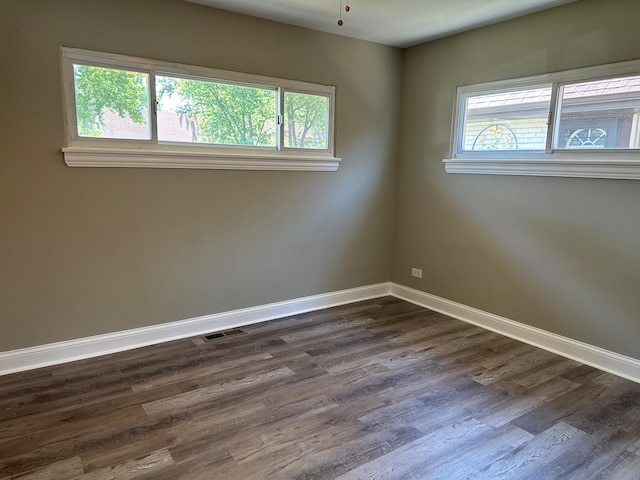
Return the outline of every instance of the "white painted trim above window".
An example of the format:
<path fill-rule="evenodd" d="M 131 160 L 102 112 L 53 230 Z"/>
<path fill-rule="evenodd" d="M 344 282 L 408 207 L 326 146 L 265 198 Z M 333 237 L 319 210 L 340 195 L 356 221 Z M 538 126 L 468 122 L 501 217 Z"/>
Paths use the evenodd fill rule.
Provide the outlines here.
<path fill-rule="evenodd" d="M 635 145 L 631 148 L 586 148 L 582 149 L 565 147 L 553 149 L 553 140 L 557 138 L 560 124 L 559 105 L 562 99 L 562 86 L 573 83 L 622 78 L 640 74 L 640 60 L 602 65 L 520 78 L 489 82 L 480 84 L 457 87 L 452 126 L 449 158 L 445 158 L 443 162 L 447 173 L 543 176 L 620 179 L 629 179 L 640 180 L 640 150 Z M 489 95 L 514 92 L 525 89 L 538 87 L 542 85 L 552 85 L 551 101 L 549 106 L 546 148 L 538 150 L 493 150 L 477 151 L 465 150 L 463 137 L 467 98 L 476 95 Z M 640 117 L 640 108 L 636 108 L 633 127 L 637 137 L 640 123 L 635 117 Z"/>
<path fill-rule="evenodd" d="M 230 71 L 194 66 L 108 53 L 61 47 L 63 93 L 65 102 L 64 115 L 66 138 L 66 146 L 62 148 L 65 163 L 71 167 L 121 167 L 262 170 L 325 171 L 337 171 L 341 159 L 334 155 L 335 86 L 331 86 Z M 293 148 L 284 145 L 282 123 L 277 128 L 277 141 L 274 147 L 224 145 L 200 143 L 176 142 L 163 142 L 158 140 L 156 113 L 154 108 L 149 108 L 153 126 L 150 140 L 142 140 L 88 137 L 79 135 L 74 80 L 74 65 L 86 65 L 107 68 L 130 70 L 143 73 L 153 79 L 150 86 L 150 104 L 155 105 L 155 93 L 153 87 L 156 75 L 174 75 L 178 77 L 276 90 L 278 99 L 274 116 L 280 122 L 283 117 L 283 103 L 284 92 L 295 92 L 328 97 L 326 148 Z"/>

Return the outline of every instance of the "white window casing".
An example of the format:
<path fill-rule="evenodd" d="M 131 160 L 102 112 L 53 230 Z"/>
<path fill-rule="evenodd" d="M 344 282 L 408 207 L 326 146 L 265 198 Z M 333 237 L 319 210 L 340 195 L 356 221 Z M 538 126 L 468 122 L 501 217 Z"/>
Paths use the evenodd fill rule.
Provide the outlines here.
<path fill-rule="evenodd" d="M 514 79 L 457 87 L 449 157 L 443 160 L 446 173 L 547 176 L 622 179 L 640 179 L 640 61 L 630 61 Z M 531 98 L 524 101 L 517 99 L 521 92 L 547 86 L 552 93 L 536 104 Z M 474 99 L 477 111 L 485 114 L 486 122 L 467 122 L 469 99 Z M 607 85 L 609 89 L 586 99 L 589 82 L 593 92 L 599 85 Z M 527 105 L 531 105 L 529 119 L 524 113 L 514 120 L 514 110 L 527 110 Z M 485 142 L 489 136 L 495 142 L 490 145 Z M 526 129 L 526 121 L 532 124 L 531 128 Z M 516 142 L 513 131 L 521 138 Z M 625 141 L 621 144 L 614 133 Z M 541 129 L 541 121 L 548 127 Z M 483 102 L 483 97 L 494 101 Z"/>
<path fill-rule="evenodd" d="M 61 52 L 66 144 L 62 149 L 65 163 L 72 167 L 134 167 L 256 170 L 333 171 L 337 170 L 341 159 L 335 156 L 334 143 L 335 87 L 304 82 L 167 62 L 115 54 L 61 47 Z M 276 92 L 273 130 L 276 140 L 273 146 L 226 145 L 209 143 L 193 143 L 181 141 L 162 141 L 158 139 L 158 126 L 155 85 L 156 77 L 162 75 L 271 90 Z M 102 138 L 80 135 L 76 107 L 76 94 L 74 82 L 74 66 L 82 65 L 139 72 L 149 76 L 149 97 L 150 139 Z M 300 93 L 327 98 L 326 139 L 324 148 L 296 148 L 285 146 L 283 139 L 283 101 L 285 92 Z"/>

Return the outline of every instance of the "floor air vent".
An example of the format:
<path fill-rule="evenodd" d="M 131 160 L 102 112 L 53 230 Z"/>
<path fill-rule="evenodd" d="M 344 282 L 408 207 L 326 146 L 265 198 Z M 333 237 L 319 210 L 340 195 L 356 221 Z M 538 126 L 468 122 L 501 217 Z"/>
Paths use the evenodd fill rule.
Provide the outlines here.
<path fill-rule="evenodd" d="M 239 335 L 247 333 L 238 327 L 234 329 L 226 330 L 227 331 L 218 332 L 202 335 L 201 337 L 203 341 L 208 342 L 215 340 L 219 338 L 234 336 Z"/>

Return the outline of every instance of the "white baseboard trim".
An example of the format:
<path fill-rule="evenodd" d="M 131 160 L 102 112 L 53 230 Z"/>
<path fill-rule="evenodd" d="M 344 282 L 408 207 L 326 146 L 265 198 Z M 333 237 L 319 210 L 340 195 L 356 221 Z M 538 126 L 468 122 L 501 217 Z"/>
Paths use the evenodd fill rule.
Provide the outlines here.
<path fill-rule="evenodd" d="M 389 295 L 390 283 L 382 283 L 373 285 L 317 295 L 209 315 L 151 326 L 82 338 L 4 352 L 0 352 L 0 375 L 7 374 L 94 357 L 163 342 L 200 335 L 302 313 Z"/>
<path fill-rule="evenodd" d="M 627 379 L 640 383 L 640 360 L 619 354 L 591 345 L 524 324 L 417 290 L 397 284 L 391 283 L 390 294 L 396 297 L 421 306 L 515 339 L 523 342 L 614 374 Z"/>
<path fill-rule="evenodd" d="M 311 296 L 156 325 L 38 346 L 4 352 L 0 352 L 0 376 L 12 373 L 99 356 L 140 347 L 209 333 L 364 300 L 390 295 L 546 350 L 628 379 L 640 383 L 640 360 L 629 357 L 527 325 L 402 285 L 388 282 Z"/>

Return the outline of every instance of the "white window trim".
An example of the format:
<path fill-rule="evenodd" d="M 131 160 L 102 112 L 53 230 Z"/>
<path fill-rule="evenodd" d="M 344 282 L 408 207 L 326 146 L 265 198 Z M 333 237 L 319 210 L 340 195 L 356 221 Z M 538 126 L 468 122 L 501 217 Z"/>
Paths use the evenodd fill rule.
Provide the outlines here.
<path fill-rule="evenodd" d="M 517 152 L 511 151 L 498 154 L 494 152 L 467 152 L 461 153 L 459 149 L 463 118 L 461 112 L 465 96 L 474 93 L 513 89 L 544 84 L 553 84 L 550 117 L 553 123 L 556 114 L 555 107 L 557 84 L 595 80 L 603 78 L 635 74 L 640 74 L 640 60 L 634 60 L 527 77 L 457 87 L 453 116 L 449 157 L 443 160 L 446 173 L 543 176 L 618 179 L 629 179 L 640 180 L 640 150 L 584 150 L 576 151 L 564 149 L 552 150 L 549 142 L 544 153 Z"/>
<path fill-rule="evenodd" d="M 62 75 L 66 145 L 62 149 L 65 163 L 71 167 L 118 167 L 265 170 L 321 171 L 337 171 L 341 159 L 334 155 L 334 138 L 335 86 L 330 86 L 277 78 L 141 58 L 65 47 L 61 47 Z M 79 137 L 77 131 L 73 67 L 74 61 L 95 65 L 116 68 L 126 68 L 153 74 L 157 71 L 164 73 L 277 88 L 281 92 L 290 91 L 328 96 L 329 101 L 328 149 L 303 149 L 272 147 L 244 147 L 198 144 L 181 144 L 169 142 L 147 141 Z"/>

